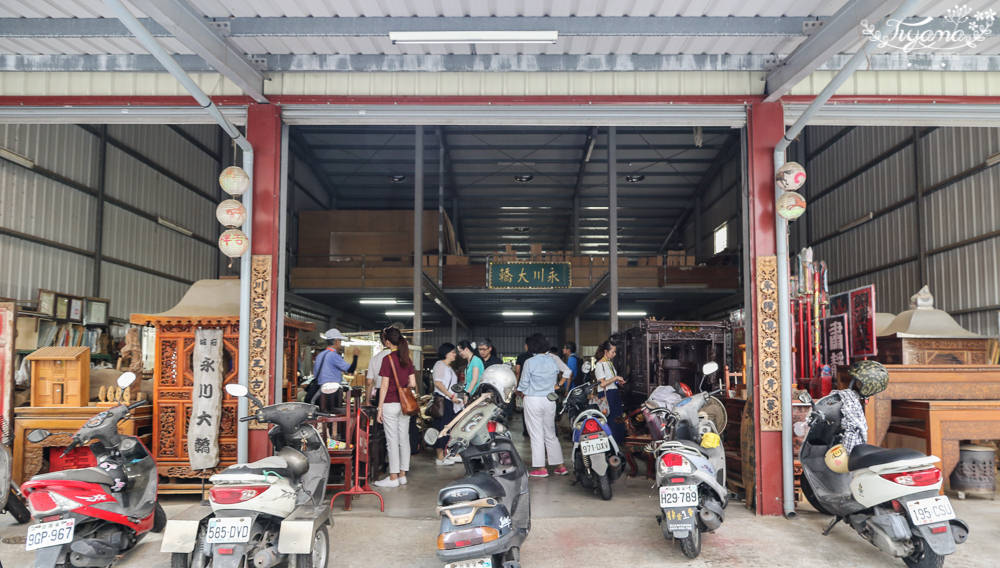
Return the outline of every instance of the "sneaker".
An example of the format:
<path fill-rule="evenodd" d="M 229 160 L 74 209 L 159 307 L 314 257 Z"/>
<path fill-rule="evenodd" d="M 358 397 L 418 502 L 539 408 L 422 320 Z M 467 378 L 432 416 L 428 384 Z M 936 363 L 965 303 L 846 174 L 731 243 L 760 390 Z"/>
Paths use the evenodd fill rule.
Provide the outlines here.
<path fill-rule="evenodd" d="M 446 458 L 445 463 L 445 465 L 450 465 L 461 464 L 462 462 L 461 458 L 457 456 L 453 456 L 455 457 Z"/>
<path fill-rule="evenodd" d="M 399 479 L 394 480 L 388 477 L 379 480 L 374 482 L 375 487 L 392 488 L 399 487 L 400 483 Z"/>
<path fill-rule="evenodd" d="M 564 465 L 560 464 L 559 466 L 555 467 L 554 471 L 553 469 L 553 474 L 559 476 L 563 476 L 568 475 L 569 471 L 568 470 Z"/>
<path fill-rule="evenodd" d="M 398 483 L 398 485 L 402 486 L 407 484 L 407 478 L 404 476 L 402 476 L 397 479 Z"/>
<path fill-rule="evenodd" d="M 436 466 L 440 466 L 451 465 L 450 458 L 446 458 L 444 459 L 435 459 L 435 464 Z"/>
<path fill-rule="evenodd" d="M 543 468 L 538 468 L 534 469 L 529 472 L 529 477 L 544 478 L 549 476 L 548 472 L 546 468 L 542 467 Z"/>

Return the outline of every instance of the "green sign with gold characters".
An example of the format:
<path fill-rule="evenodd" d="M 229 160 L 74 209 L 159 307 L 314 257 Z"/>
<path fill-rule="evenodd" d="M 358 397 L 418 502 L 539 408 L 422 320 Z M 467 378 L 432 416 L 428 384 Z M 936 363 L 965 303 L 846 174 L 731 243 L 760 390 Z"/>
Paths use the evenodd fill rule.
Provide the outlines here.
<path fill-rule="evenodd" d="M 571 264 L 567 262 L 494 262 L 489 265 L 488 280 L 488 287 L 494 289 L 538 289 L 569 288 L 571 284 Z"/>

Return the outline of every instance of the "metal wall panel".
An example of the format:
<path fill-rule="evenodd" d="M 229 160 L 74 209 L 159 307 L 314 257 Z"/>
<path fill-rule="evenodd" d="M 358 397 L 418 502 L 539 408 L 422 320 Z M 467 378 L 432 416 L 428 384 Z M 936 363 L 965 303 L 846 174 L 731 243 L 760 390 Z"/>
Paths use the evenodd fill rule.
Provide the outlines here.
<path fill-rule="evenodd" d="M 967 314 L 962 314 L 955 316 L 955 320 L 965 329 L 974 330 L 983 335 L 991 337 L 997 337 L 1000 333 L 1000 310 L 992 310 L 982 312 Z"/>
<path fill-rule="evenodd" d="M 0 96 L 103 96 L 108 95 L 131 96 L 191 96 L 184 87 L 168 73 L 96 72 L 14 72 L 3 72 L 3 79 L 0 83 Z M 239 96 L 243 94 L 240 88 L 218 73 L 188 73 L 192 80 L 209 96 Z M 198 107 L 191 107 L 193 114 L 204 115 L 204 123 L 213 123 L 212 119 Z"/>
<path fill-rule="evenodd" d="M 931 291 L 934 295 L 936 307 L 946 310 L 958 311 L 985 306 L 1000 305 L 1000 271 L 996 262 L 1000 257 L 1000 236 L 929 257 L 928 261 L 929 279 L 932 284 Z"/>
<path fill-rule="evenodd" d="M 184 235 L 112 205 L 106 205 L 104 224 L 104 249 L 105 255 L 137 265 L 147 267 L 191 281 L 214 277 L 214 265 L 216 254 L 216 247 L 195 241 Z"/>
<path fill-rule="evenodd" d="M 169 127 L 162 125 L 112 125 L 107 128 L 109 136 L 125 144 L 130 148 L 138 152 L 154 163 L 173 173 L 181 179 L 199 188 L 206 193 L 215 194 L 217 186 L 217 164 L 215 160 L 191 144 Z"/>
<path fill-rule="evenodd" d="M 875 267 L 887 265 L 917 254 L 917 237 L 915 220 L 915 206 L 910 204 L 829 240 L 814 246 L 815 258 L 819 260 L 825 260 L 832 269 L 831 281 L 848 275 L 860 273 Z"/>
<path fill-rule="evenodd" d="M 87 250 L 93 250 L 95 231 L 92 221 L 96 211 L 96 200 L 91 196 L 49 179 L 6 161 L 0 159 L 0 227 Z"/>
<path fill-rule="evenodd" d="M 921 176 L 925 186 L 936 184 L 960 172 L 981 164 L 986 158 L 1000 151 L 1000 129 L 992 128 L 939 128 L 922 140 L 920 150 L 922 156 L 934 156 L 933 160 L 925 159 L 921 161 Z"/>
<path fill-rule="evenodd" d="M 991 168 L 925 197 L 922 228 L 926 247 L 931 250 L 979 236 L 1000 229 L 1000 169 Z"/>
<path fill-rule="evenodd" d="M 220 130 L 219 126 L 209 125 L 178 125 L 178 128 L 182 130 L 200 142 L 201 144 L 214 151 L 217 149 Z M 226 140 L 229 140 L 227 135 Z"/>
<path fill-rule="evenodd" d="M 75 295 L 90 295 L 93 277 L 91 258 L 0 234 L 0 297 L 36 301 L 38 288 L 53 290 Z"/>
<path fill-rule="evenodd" d="M 158 313 L 173 307 L 181 298 L 188 289 L 187 285 L 114 264 L 103 262 L 102 266 L 103 276 L 100 296 L 111 299 L 109 315 L 116 318 L 128 319 L 132 313 Z"/>
<path fill-rule="evenodd" d="M 873 284 L 875 285 L 876 311 L 897 314 L 909 308 L 909 299 L 920 287 L 917 262 L 909 262 L 865 276 L 857 278 L 835 285 L 831 285 L 831 293 L 838 293 Z"/>
<path fill-rule="evenodd" d="M 889 96 L 896 95 L 993 96 L 1000 95 L 1000 73 L 948 71 L 856 71 L 837 91 L 836 95 L 876 95 Z M 833 71 L 815 71 L 797 85 L 790 91 L 790 95 L 816 95 L 830 82 L 837 72 Z"/>
<path fill-rule="evenodd" d="M 2 124 L 0 128 L 0 146 L 19 154 L 31 160 L 40 167 L 57 173 L 65 177 L 89 187 L 95 187 L 97 172 L 96 166 L 97 152 L 96 137 L 76 126 L 68 125 L 51 126 L 20 124 Z"/>

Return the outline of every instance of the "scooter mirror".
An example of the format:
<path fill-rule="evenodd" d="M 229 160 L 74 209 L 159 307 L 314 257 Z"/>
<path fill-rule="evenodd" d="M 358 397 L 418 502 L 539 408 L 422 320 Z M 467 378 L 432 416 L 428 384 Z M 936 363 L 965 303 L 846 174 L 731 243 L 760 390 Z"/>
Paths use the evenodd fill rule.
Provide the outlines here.
<path fill-rule="evenodd" d="M 342 386 L 338 383 L 326 383 L 320 386 L 320 391 L 324 394 L 332 394 L 337 392 Z"/>
<path fill-rule="evenodd" d="M 802 403 L 813 405 L 813 400 L 811 396 L 808 392 L 804 391 L 800 391 L 797 398 Z"/>
<path fill-rule="evenodd" d="M 51 436 L 50 432 L 44 429 L 35 429 L 28 433 L 26 439 L 30 442 L 35 443 L 39 443 Z"/>
<path fill-rule="evenodd" d="M 451 392 L 460 393 L 458 394 L 465 392 L 464 386 L 457 383 L 450 387 Z"/>
<path fill-rule="evenodd" d="M 437 429 L 433 428 L 429 428 L 425 431 L 424 438 L 425 443 L 429 446 L 433 446 L 437 441 L 440 435 L 440 433 Z"/>
<path fill-rule="evenodd" d="M 702 369 L 703 375 L 710 375 L 716 372 L 719 368 L 718 362 L 712 361 L 703 365 Z"/>
<path fill-rule="evenodd" d="M 588 374 L 592 371 L 592 366 L 590 361 L 585 361 L 582 366 L 581 371 L 584 375 Z"/>
<path fill-rule="evenodd" d="M 559 397 L 556 393 L 552 392 L 553 393 L 549 393 L 546 397 L 549 401 L 556 402 L 558 401 Z"/>
<path fill-rule="evenodd" d="M 227 384 L 225 387 L 226 392 L 231 396 L 236 397 L 244 397 L 248 395 L 248 390 L 246 386 L 238 384 Z"/>
<path fill-rule="evenodd" d="M 126 372 L 118 377 L 117 382 L 118 387 L 122 389 L 126 389 L 134 383 L 136 379 L 136 375 L 132 372 Z"/>

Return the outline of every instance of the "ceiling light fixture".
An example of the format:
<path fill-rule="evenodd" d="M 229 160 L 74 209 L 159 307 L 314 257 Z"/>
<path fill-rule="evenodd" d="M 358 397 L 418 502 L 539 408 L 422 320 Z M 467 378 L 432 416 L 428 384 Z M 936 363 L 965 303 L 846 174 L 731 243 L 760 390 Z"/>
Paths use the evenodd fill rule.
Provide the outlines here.
<path fill-rule="evenodd" d="M 394 305 L 398 303 L 396 299 L 362 299 L 358 302 L 363 305 Z"/>
<path fill-rule="evenodd" d="M 609 210 L 608 206 L 588 206 L 583 208 L 586 210 Z"/>
<path fill-rule="evenodd" d="M 157 217 L 157 223 L 165 227 L 187 236 L 192 236 L 193 232 L 190 230 L 161 217 Z"/>
<path fill-rule="evenodd" d="M 403 182 L 406 178 L 406 176 L 401 174 L 395 174 L 397 175 L 392 175 L 390 178 L 392 183 L 399 183 Z"/>
<path fill-rule="evenodd" d="M 389 39 L 394 44 L 474 44 L 481 43 L 504 44 L 554 44 L 558 39 L 558 31 L 523 31 L 508 30 L 504 31 L 407 31 L 389 32 Z"/>
<path fill-rule="evenodd" d="M 410 311 L 402 310 L 390 310 L 385 312 L 385 315 L 391 317 L 413 317 L 415 312 L 411 310 Z"/>
<path fill-rule="evenodd" d="M 503 210 L 530 210 L 531 208 L 532 207 L 524 206 L 501 206 L 500 209 Z"/>
<path fill-rule="evenodd" d="M 639 174 L 630 174 L 625 176 L 626 181 L 630 183 L 638 183 L 644 180 L 645 175 Z"/>
<path fill-rule="evenodd" d="M 584 159 L 584 163 L 589 163 L 596 141 L 596 137 L 590 137 L 589 140 L 588 145 Z"/>
<path fill-rule="evenodd" d="M 4 159 L 22 166 L 23 167 L 29 169 L 34 169 L 35 164 L 32 160 L 8 149 L 0 147 L 0 158 Z"/>
<path fill-rule="evenodd" d="M 531 317 L 535 314 L 531 311 L 503 311 L 501 315 L 505 317 Z"/>
<path fill-rule="evenodd" d="M 641 318 L 646 316 L 648 312 L 642 311 L 619 311 L 618 314 L 619 317 L 637 317 Z"/>
<path fill-rule="evenodd" d="M 515 240 L 520 239 L 526 239 L 530 238 L 529 236 L 525 235 L 501 235 L 501 239 Z"/>
<path fill-rule="evenodd" d="M 534 176 L 530 174 L 520 174 L 513 177 L 514 181 L 520 183 L 527 183 L 533 180 Z"/>

